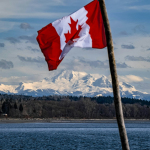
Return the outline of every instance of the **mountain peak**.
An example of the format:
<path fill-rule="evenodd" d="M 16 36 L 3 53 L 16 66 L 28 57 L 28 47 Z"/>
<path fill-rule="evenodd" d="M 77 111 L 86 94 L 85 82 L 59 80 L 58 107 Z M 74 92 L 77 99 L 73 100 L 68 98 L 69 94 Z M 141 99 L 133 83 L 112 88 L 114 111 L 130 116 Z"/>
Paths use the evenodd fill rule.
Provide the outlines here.
<path fill-rule="evenodd" d="M 88 74 L 84 72 L 80 72 L 69 70 L 63 70 L 63 71 L 59 73 L 59 74 L 54 77 L 53 78 L 53 82 L 58 81 L 56 80 L 66 79 L 67 81 L 76 80 L 77 80 L 86 75 Z"/>
<path fill-rule="evenodd" d="M 102 75 L 102 77 L 97 79 L 93 84 L 94 86 L 98 86 L 104 88 L 112 88 L 112 84 L 111 83 L 106 76 Z"/>
<path fill-rule="evenodd" d="M 112 89 L 112 85 L 110 80 L 104 75 L 101 76 L 96 74 L 89 74 L 84 72 L 80 72 L 69 70 L 63 70 L 56 75 L 50 76 L 52 77 L 47 77 L 40 81 L 28 83 L 20 82 L 18 86 L 9 86 L 1 84 L 0 89 L 1 93 L 18 94 L 30 95 L 35 96 L 41 96 L 46 95 L 44 96 L 53 95 L 57 95 L 55 94 L 62 95 L 83 96 L 88 96 L 93 97 L 97 95 L 104 96 L 113 96 Z M 143 99 L 146 98 L 146 100 L 150 100 L 150 94 L 149 94 L 136 90 L 135 87 L 125 82 L 119 83 L 121 97 L 122 96 L 124 97 L 135 98 L 139 98 Z"/>

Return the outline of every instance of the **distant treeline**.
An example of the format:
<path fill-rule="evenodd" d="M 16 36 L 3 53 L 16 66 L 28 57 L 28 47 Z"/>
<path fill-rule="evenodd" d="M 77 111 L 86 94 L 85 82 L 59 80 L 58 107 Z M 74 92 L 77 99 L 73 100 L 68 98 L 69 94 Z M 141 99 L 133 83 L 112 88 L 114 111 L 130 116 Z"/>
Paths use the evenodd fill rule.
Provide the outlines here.
<path fill-rule="evenodd" d="M 87 97 L 79 96 L 81 97 L 73 96 L 57 96 L 59 95 L 50 96 L 36 97 L 20 95 L 14 95 L 0 94 L 0 117 L 4 117 L 4 113 L 6 115 L 7 113 L 8 117 L 20 118 L 63 118 L 70 119 L 68 118 L 79 119 L 111 119 L 115 118 L 115 110 L 113 100 L 114 102 L 114 98 L 109 96 L 107 97 L 99 96 L 101 97 Z M 122 98 L 124 117 L 129 119 L 133 118 L 134 119 L 150 119 L 150 101 L 134 99 L 126 98 Z"/>

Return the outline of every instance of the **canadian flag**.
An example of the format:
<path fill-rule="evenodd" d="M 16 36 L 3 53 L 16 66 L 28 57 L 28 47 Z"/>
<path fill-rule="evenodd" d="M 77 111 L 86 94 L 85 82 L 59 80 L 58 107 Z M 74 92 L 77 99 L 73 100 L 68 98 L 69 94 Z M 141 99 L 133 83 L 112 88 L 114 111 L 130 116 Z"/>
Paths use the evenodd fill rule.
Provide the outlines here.
<path fill-rule="evenodd" d="M 97 48 L 101 49 L 105 47 L 106 47 L 106 42 L 105 31 L 102 17 L 98 0 L 95 0 L 85 6 L 74 13 L 61 19 L 57 20 L 52 23 L 49 24 L 40 30 L 38 32 L 37 40 L 42 51 L 45 57 L 46 62 L 47 60 L 49 70 L 55 70 L 68 52 L 70 51 L 72 47 L 82 47 L 87 48 L 85 47 Z"/>

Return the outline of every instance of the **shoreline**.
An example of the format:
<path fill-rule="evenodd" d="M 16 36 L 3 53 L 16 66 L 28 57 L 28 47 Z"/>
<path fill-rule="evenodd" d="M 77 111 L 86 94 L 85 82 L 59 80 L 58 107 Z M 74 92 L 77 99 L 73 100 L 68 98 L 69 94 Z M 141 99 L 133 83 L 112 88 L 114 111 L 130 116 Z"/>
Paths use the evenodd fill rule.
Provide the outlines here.
<path fill-rule="evenodd" d="M 117 123 L 116 119 L 60 119 L 54 118 L 56 119 L 52 118 L 26 118 L 28 119 L 24 118 L 0 118 L 0 124 L 3 123 Z M 150 122 L 150 119 L 125 119 L 126 124 L 128 122 L 144 122 L 142 121 Z"/>

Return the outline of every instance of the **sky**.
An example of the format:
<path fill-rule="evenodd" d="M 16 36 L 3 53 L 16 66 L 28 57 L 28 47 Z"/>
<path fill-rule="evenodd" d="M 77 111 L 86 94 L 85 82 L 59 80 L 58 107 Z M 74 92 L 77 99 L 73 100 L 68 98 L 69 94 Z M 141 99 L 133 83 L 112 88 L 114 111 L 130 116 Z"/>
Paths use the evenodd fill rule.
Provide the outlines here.
<path fill-rule="evenodd" d="M 0 3 L 0 84 L 13 85 L 17 85 L 21 82 L 33 82 L 41 80 L 46 77 L 49 77 L 63 70 L 70 70 L 86 72 L 88 73 L 104 75 L 110 78 L 107 49 L 89 49 L 73 48 L 67 55 L 56 71 L 49 71 L 43 55 L 36 40 L 38 30 L 39 30 L 48 24 L 54 21 L 70 14 L 76 11 L 90 2 L 91 0 L 43 0 L 1 0 Z M 127 82 L 135 86 L 136 89 L 145 92 L 150 93 L 150 17 L 150 0 L 125 0 L 127 1 L 119 0 L 105 0 L 108 15 L 113 39 L 115 56 L 116 60 L 118 77 L 120 82 Z"/>

